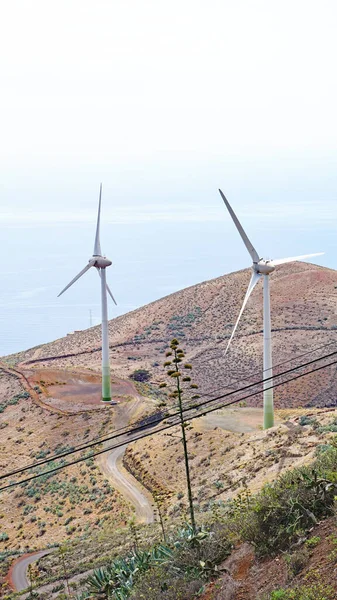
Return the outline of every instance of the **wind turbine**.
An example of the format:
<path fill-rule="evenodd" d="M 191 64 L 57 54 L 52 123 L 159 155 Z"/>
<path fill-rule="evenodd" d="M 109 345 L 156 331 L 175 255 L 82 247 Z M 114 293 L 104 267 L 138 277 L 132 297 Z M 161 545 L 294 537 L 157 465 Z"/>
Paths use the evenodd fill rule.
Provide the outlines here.
<path fill-rule="evenodd" d="M 98 213 L 93 255 L 89 260 L 87 265 L 80 272 L 60 293 L 58 297 L 60 296 L 91 268 L 95 267 L 100 277 L 101 283 L 101 296 L 102 318 L 102 401 L 107 402 L 111 402 L 111 384 L 109 358 L 108 327 L 107 292 L 108 292 L 114 303 L 117 305 L 116 301 L 106 281 L 106 269 L 113 263 L 102 254 L 100 242 L 100 221 L 101 207 L 102 183 L 100 186 Z"/>
<path fill-rule="evenodd" d="M 252 292 L 259 280 L 263 275 L 263 332 L 264 336 L 263 359 L 263 378 L 269 380 L 264 382 L 263 404 L 264 410 L 264 429 L 271 428 L 274 424 L 274 420 L 272 366 L 271 324 L 270 311 L 270 297 L 269 276 L 275 269 L 279 265 L 305 259 L 311 257 L 322 255 L 322 252 L 294 257 L 273 260 L 260 258 L 256 250 L 250 241 L 228 201 L 220 189 L 219 190 L 220 194 L 253 261 L 252 268 L 252 274 L 241 309 L 225 351 L 226 355 L 245 307 Z"/>

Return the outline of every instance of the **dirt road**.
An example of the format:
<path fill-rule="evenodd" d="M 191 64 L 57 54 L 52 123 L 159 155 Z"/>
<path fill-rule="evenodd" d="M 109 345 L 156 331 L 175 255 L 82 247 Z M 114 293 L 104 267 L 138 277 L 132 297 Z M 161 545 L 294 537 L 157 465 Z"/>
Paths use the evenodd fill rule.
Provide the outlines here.
<path fill-rule="evenodd" d="M 27 570 L 29 565 L 39 560 L 39 559 L 53 551 L 53 549 L 49 549 L 22 556 L 14 562 L 10 570 L 9 575 L 10 586 L 11 585 L 15 591 L 20 591 L 24 590 L 28 588 L 30 584 L 27 575 Z"/>
<path fill-rule="evenodd" d="M 154 522 L 154 514 L 152 505 L 149 498 L 149 494 L 141 485 L 122 465 L 123 456 L 127 445 L 126 445 L 112 451 L 112 452 L 107 455 L 104 471 L 108 475 L 109 480 L 113 482 L 115 488 L 119 490 L 132 504 L 134 506 L 137 522 L 147 524 Z"/>
<path fill-rule="evenodd" d="M 137 522 L 146 524 L 154 522 L 154 514 L 151 495 L 123 466 L 122 462 L 124 453 L 129 439 L 125 437 L 126 445 L 106 453 L 101 456 L 98 461 L 102 470 L 107 478 L 112 484 L 134 507 Z M 47 554 L 53 550 L 48 549 L 23 556 L 13 563 L 9 573 L 9 582 L 12 588 L 16 591 L 21 591 L 29 587 L 29 583 L 27 573 L 28 566 Z M 116 406 L 116 420 L 115 424 L 116 430 L 127 425 L 139 415 L 144 405 L 144 399 L 135 395 L 136 391 L 133 385 L 129 382 L 125 382 L 125 390 L 128 394 L 133 395 L 133 399 L 127 402 Z"/>
<path fill-rule="evenodd" d="M 100 466 L 107 478 L 118 491 L 129 500 L 134 507 L 137 522 L 147 524 L 154 522 L 154 514 L 151 495 L 123 466 L 123 456 L 127 446 L 127 442 L 125 445 L 115 449 L 100 456 L 98 460 Z M 144 400 L 136 397 L 128 403 L 126 407 L 115 407 L 118 412 L 116 422 L 116 428 L 120 428 L 126 426 L 130 422 L 131 418 L 135 418 Z"/>

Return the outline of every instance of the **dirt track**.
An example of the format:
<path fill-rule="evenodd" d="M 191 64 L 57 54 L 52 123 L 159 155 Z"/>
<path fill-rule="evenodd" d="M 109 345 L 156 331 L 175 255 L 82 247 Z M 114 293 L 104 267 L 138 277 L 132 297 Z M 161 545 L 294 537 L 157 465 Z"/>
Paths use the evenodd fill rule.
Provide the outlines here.
<path fill-rule="evenodd" d="M 53 551 L 54 550 L 49 549 L 22 556 L 12 564 L 8 577 L 10 585 L 16 591 L 20 591 L 24 590 L 28 588 L 30 584 L 27 575 L 27 570 L 29 565 L 39 560 L 39 559 Z"/>
<path fill-rule="evenodd" d="M 154 513 L 150 494 L 123 466 L 123 456 L 127 446 L 127 442 L 126 445 L 99 456 L 98 462 L 101 468 L 114 487 L 124 495 L 131 503 L 134 507 L 137 521 L 141 523 L 152 523 L 154 520 Z M 120 428 L 125 426 L 130 422 L 131 418 L 135 418 L 140 410 L 143 402 L 140 396 L 137 395 L 133 400 L 128 402 L 126 407 L 117 406 L 118 415 L 117 416 L 116 427 Z"/>

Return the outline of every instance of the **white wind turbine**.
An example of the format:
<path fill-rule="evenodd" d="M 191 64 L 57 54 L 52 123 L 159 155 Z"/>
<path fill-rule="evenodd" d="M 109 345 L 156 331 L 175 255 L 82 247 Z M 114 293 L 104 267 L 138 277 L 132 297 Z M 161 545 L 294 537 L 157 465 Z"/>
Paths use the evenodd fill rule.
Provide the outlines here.
<path fill-rule="evenodd" d="M 311 254 L 288 258 L 272 260 L 260 258 L 257 252 L 247 236 L 229 203 L 220 189 L 219 191 L 221 196 L 253 261 L 251 278 L 247 290 L 239 315 L 226 348 L 225 355 L 228 350 L 247 302 L 255 286 L 263 275 L 263 329 L 264 337 L 263 360 L 263 378 L 269 380 L 264 382 L 263 404 L 264 410 L 264 429 L 274 426 L 274 417 L 272 379 L 272 356 L 271 333 L 270 300 L 269 275 L 274 271 L 276 266 L 307 258 L 324 254 L 320 253 Z"/>
<path fill-rule="evenodd" d="M 98 214 L 96 232 L 93 255 L 89 260 L 88 264 L 82 270 L 61 292 L 58 296 L 60 296 L 85 273 L 92 267 L 96 268 L 101 280 L 101 296 L 102 318 L 102 400 L 106 402 L 111 401 L 111 383 L 109 357 L 108 326 L 107 293 L 108 292 L 115 304 L 117 304 L 106 281 L 106 268 L 113 263 L 104 256 L 102 256 L 100 241 L 100 223 L 101 205 L 102 185 L 101 183 L 100 188 Z"/>

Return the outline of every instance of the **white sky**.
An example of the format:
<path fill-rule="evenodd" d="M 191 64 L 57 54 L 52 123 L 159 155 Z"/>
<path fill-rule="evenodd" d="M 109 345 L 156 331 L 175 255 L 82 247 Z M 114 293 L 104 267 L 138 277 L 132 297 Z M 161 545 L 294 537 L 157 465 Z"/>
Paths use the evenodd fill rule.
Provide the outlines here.
<path fill-rule="evenodd" d="M 275 153 L 327 154 L 336 147 L 336 54 L 337 2 L 325 0 L 256 1 L 144 0 L 12 0 L 2 1 L 0 31 L 1 81 L 1 163 L 13 172 L 19 168 L 46 169 L 92 165 L 131 168 L 137 164 L 189 162 L 207 157 L 216 159 L 243 153 L 247 157 L 253 152 L 266 158 Z"/>
<path fill-rule="evenodd" d="M 99 185 L 103 180 L 102 249 L 116 262 L 121 284 L 113 291 L 121 300 L 119 312 L 159 297 L 163 293 L 249 265 L 249 259 L 216 189 L 222 187 L 255 244 L 264 256 L 284 256 L 326 250 L 326 255 L 319 263 L 336 268 L 337 108 L 337 4 L 335 0 L 178 0 L 0 0 L 0 233 L 5 231 L 2 254 L 8 276 L 0 305 L 8 307 L 13 298 L 26 297 L 32 288 L 55 313 L 55 288 L 62 288 L 86 262 L 92 252 Z M 33 282 L 23 277 L 45 250 L 50 268 L 50 292 L 37 271 Z M 166 256 L 175 235 L 187 248 L 177 274 L 175 261 Z M 77 292 L 72 289 L 61 301 L 70 306 Z M 124 283 L 138 277 L 139 281 L 130 292 Z M 77 255 L 74 264 L 64 258 L 71 253 Z M 145 264 L 143 270 L 135 264 L 138 257 Z"/>

